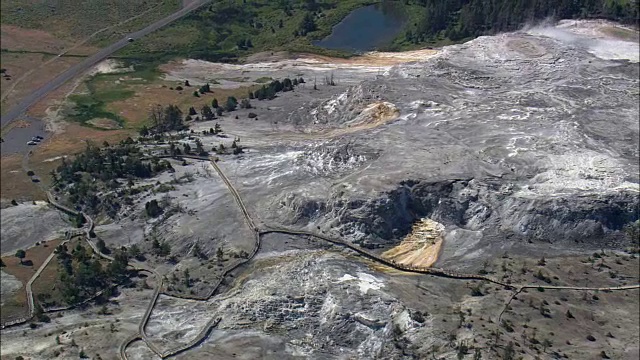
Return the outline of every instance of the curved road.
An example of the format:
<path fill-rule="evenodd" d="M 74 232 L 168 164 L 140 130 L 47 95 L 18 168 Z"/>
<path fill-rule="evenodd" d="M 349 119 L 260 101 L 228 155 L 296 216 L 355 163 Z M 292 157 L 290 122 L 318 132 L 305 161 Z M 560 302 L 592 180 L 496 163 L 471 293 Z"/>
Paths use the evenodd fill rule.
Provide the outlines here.
<path fill-rule="evenodd" d="M 97 52 L 80 63 L 73 66 L 46 84 L 29 95 L 0 118 L 0 127 L 4 127 L 16 119 L 49 93 L 62 85 L 66 82 L 86 71 L 96 64 L 105 59 L 128 44 L 128 38 L 138 39 L 165 26 L 197 9 L 212 0 L 195 0 L 178 11 L 136 32 L 130 34 L 126 37 Z"/>

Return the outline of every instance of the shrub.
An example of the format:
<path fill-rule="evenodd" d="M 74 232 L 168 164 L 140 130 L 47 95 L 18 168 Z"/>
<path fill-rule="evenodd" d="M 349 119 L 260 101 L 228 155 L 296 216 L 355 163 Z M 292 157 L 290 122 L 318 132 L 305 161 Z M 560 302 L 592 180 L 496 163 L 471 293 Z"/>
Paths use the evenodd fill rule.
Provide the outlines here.
<path fill-rule="evenodd" d="M 150 201 L 145 204 L 145 210 L 147 215 L 153 218 L 154 218 L 162 214 L 163 210 L 162 209 L 158 204 L 157 199 L 156 201 L 155 199 Z"/>

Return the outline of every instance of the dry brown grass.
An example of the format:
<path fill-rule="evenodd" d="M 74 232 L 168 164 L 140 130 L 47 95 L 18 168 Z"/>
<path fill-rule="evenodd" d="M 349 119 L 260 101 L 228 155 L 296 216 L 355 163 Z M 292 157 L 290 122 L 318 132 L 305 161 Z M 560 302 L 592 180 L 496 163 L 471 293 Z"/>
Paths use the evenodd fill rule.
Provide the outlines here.
<path fill-rule="evenodd" d="M 46 196 L 35 183 L 34 184 L 21 167 L 22 159 L 22 155 L 11 155 L 0 158 L 0 198 L 8 200 L 24 201 L 37 200 L 46 200 Z"/>
<path fill-rule="evenodd" d="M 104 141 L 111 143 L 116 143 L 130 135 L 130 131 L 123 130 L 111 131 L 103 131 L 85 127 L 75 124 L 68 124 L 63 132 L 55 134 L 33 150 L 28 162 L 28 169 L 34 171 L 41 181 L 40 186 L 32 182 L 22 167 L 23 155 L 16 154 L 0 158 L 0 198 L 7 200 L 27 201 L 34 200 L 46 200 L 46 195 L 41 189 L 51 187 L 51 178 L 48 174 L 60 165 L 61 159 L 51 160 L 61 156 L 73 155 L 85 149 L 88 139 L 101 146 Z"/>
<path fill-rule="evenodd" d="M 20 260 L 16 257 L 12 255 L 3 256 L 2 259 L 6 266 L 2 269 L 8 273 L 13 275 L 25 284 L 27 283 L 44 261 L 60 243 L 61 239 L 56 239 L 47 241 L 38 245 L 25 250 L 26 254 L 24 261 L 31 260 L 33 264 L 29 266 L 20 264 Z"/>
<path fill-rule="evenodd" d="M 105 109 L 126 118 L 125 129 L 101 130 L 66 122 L 60 130 L 32 151 L 28 165 L 40 178 L 44 188 L 51 186 L 49 172 L 59 166 L 61 160 L 47 161 L 57 157 L 72 155 L 85 149 L 87 140 L 101 146 L 105 140 L 111 144 L 135 135 L 140 127 L 147 122 L 149 109 L 156 104 L 166 105 L 171 104 L 179 105 L 185 114 L 191 105 L 199 109 L 206 104 L 210 105 L 214 97 L 222 104 L 228 96 L 245 97 L 249 89 L 254 90 L 257 86 L 234 89 L 214 90 L 216 92 L 194 97 L 193 93 L 198 87 L 189 87 L 182 91 L 169 89 L 180 84 L 174 82 L 157 80 L 144 84 L 136 83 L 127 85 L 127 76 L 123 75 L 123 85 L 136 92 L 134 96 L 128 99 L 108 104 Z M 0 197 L 7 200 L 45 200 L 45 193 L 27 177 L 21 166 L 22 158 L 21 154 L 0 158 L 2 167 L 0 173 L 2 181 L 0 188 Z M 83 85 L 78 86 L 78 82 L 68 82 L 29 109 L 29 115 L 42 118 L 48 116 L 47 110 L 57 109 L 70 93 L 86 90 Z"/>
<path fill-rule="evenodd" d="M 127 120 L 127 127 L 137 129 L 147 122 L 149 110 L 156 104 L 166 105 L 173 104 L 178 105 L 186 116 L 188 108 L 192 106 L 199 110 L 205 104 L 210 106 L 213 99 L 217 98 L 219 103 L 223 105 L 227 97 L 234 96 L 239 99 L 247 97 L 248 91 L 257 89 L 260 86 L 249 86 L 236 89 L 214 89 L 213 93 L 204 94 L 199 97 L 193 96 L 193 91 L 199 90 L 197 86 L 186 87 L 181 91 L 173 90 L 169 89 L 179 85 L 184 86 L 184 85 L 176 82 L 159 80 L 148 84 L 129 86 L 129 89 L 135 91 L 135 95 L 128 99 L 111 103 L 106 106 L 107 110 L 123 117 Z"/>
<path fill-rule="evenodd" d="M 57 259 L 53 259 L 41 273 L 37 280 L 33 282 L 32 289 L 34 296 L 37 299 L 38 294 L 47 294 L 51 295 L 51 299 L 47 301 L 53 301 L 57 304 L 62 304 L 63 302 L 61 298 L 60 293 L 56 291 L 59 287 L 59 283 L 58 273 L 59 265 Z"/>
<path fill-rule="evenodd" d="M 27 110 L 28 115 L 39 118 L 46 118 L 48 115 L 47 111 L 58 108 L 59 105 L 63 103 L 67 96 L 77 88 L 81 80 L 79 79 L 69 81 L 50 93 Z"/>
<path fill-rule="evenodd" d="M 3 68 L 7 69 L 7 73 L 11 75 L 11 80 L 2 79 L 2 108 L 5 112 L 30 92 L 43 85 L 68 68 L 82 60 L 82 58 L 64 57 L 33 53 L 11 53 L 3 52 L 0 58 Z M 89 55 L 96 52 L 96 48 L 86 45 L 76 46 L 73 42 L 62 40 L 44 31 L 24 28 L 3 24 L 0 28 L 0 38 L 3 49 L 14 51 L 27 51 L 44 52 L 54 54 L 59 54 L 69 49 L 69 54 L 80 55 Z"/>
<path fill-rule="evenodd" d="M 46 242 L 42 244 L 25 250 L 26 254 L 24 261 L 30 260 L 33 263 L 29 266 L 20 264 L 20 260 L 14 256 L 10 255 L 1 257 L 6 266 L 3 271 L 14 276 L 23 283 L 23 287 L 18 290 L 15 295 L 2 306 L 0 313 L 0 318 L 4 321 L 26 315 L 27 309 L 27 301 L 25 287 L 30 278 L 34 275 L 37 270 L 51 253 L 60 243 L 61 239 L 54 239 Z"/>
<path fill-rule="evenodd" d="M 59 53 L 68 48 L 73 46 L 73 42 L 62 40 L 47 32 L 40 30 L 24 28 L 5 24 L 0 25 L 0 38 L 3 48 L 15 51 L 38 51 L 54 53 Z M 95 48 L 88 46 L 81 46 L 74 49 L 73 54 L 77 54 L 86 55 L 95 52 Z"/>
<path fill-rule="evenodd" d="M 10 107 L 16 104 L 26 96 L 36 89 L 41 87 L 61 73 L 83 60 L 83 58 L 71 57 L 56 57 L 54 61 L 49 61 L 49 56 L 38 54 L 4 53 L 1 56 L 2 65 L 13 78 L 9 81 L 3 78 L 2 95 L 2 107 L 3 111 L 7 111 Z"/>
<path fill-rule="evenodd" d="M 91 141 L 98 145 L 102 146 L 103 142 L 115 143 L 126 138 L 132 132 L 125 130 L 99 130 L 72 123 L 67 125 L 64 131 L 54 135 L 43 144 L 36 150 L 31 158 L 30 163 L 32 167 L 38 166 L 37 164 L 58 156 L 68 155 L 72 155 L 81 151 L 86 148 L 87 141 Z"/>

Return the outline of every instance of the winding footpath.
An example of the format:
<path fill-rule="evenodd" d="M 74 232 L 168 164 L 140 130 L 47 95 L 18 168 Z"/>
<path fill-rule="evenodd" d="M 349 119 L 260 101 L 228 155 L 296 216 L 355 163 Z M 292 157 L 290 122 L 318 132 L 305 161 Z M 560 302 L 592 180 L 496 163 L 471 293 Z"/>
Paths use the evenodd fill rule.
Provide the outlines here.
<path fill-rule="evenodd" d="M 139 340 L 144 342 L 150 350 L 163 359 L 171 357 L 186 351 L 202 343 L 209 335 L 212 329 L 221 321 L 220 317 L 212 317 L 191 341 L 162 352 L 148 337 L 145 330 L 158 299 L 161 294 L 169 297 L 199 301 L 205 301 L 211 298 L 219 287 L 227 274 L 253 259 L 259 250 L 262 236 L 271 233 L 279 233 L 288 235 L 313 237 L 331 244 L 348 248 L 373 261 L 401 271 L 426 274 L 440 277 L 464 280 L 483 281 L 492 283 L 513 291 L 512 295 L 499 316 L 500 320 L 511 301 L 521 292 L 526 289 L 575 290 L 604 291 L 612 291 L 640 289 L 640 284 L 614 287 L 600 287 L 560 286 L 529 284 L 510 284 L 484 275 L 461 273 L 441 268 L 420 268 L 397 263 L 344 240 L 308 231 L 269 226 L 260 229 L 255 223 L 240 195 L 231 182 L 218 165 L 216 159 L 209 157 L 185 155 L 178 158 L 188 158 L 196 160 L 208 161 L 222 179 L 241 211 L 247 225 L 254 233 L 255 241 L 253 249 L 246 258 L 229 265 L 224 269 L 217 282 L 206 296 L 176 295 L 163 292 L 163 278 L 159 273 L 143 264 L 137 262 L 129 264 L 134 271 L 144 271 L 153 274 L 157 280 L 153 295 L 138 325 L 138 331 L 124 340 L 118 348 L 118 353 L 121 359 L 127 360 L 126 350 L 132 343 Z M 86 214 L 69 208 L 57 202 L 55 197 L 48 191 L 47 196 L 51 205 L 68 214 L 77 215 L 81 214 L 85 219 L 87 223 L 84 229 L 84 235 L 86 240 L 96 254 L 113 262 L 113 258 L 99 250 L 91 238 L 96 236 L 93 231 L 95 226 L 93 220 Z M 32 316 L 33 298 L 31 293 L 30 300 L 30 316 Z M 165 159 L 173 156 L 160 156 Z M 44 269 L 44 264 L 38 272 Z M 53 253 L 47 260 L 51 260 Z"/>
<path fill-rule="evenodd" d="M 225 269 L 216 284 L 207 296 L 201 297 L 196 296 L 164 294 L 166 296 L 197 301 L 207 301 L 219 287 L 225 276 L 231 271 L 251 260 L 259 250 L 262 235 L 273 233 L 313 237 L 335 245 L 346 247 L 369 259 L 401 271 L 426 274 L 441 277 L 463 280 L 473 280 L 493 283 L 514 291 L 513 297 L 525 289 L 530 288 L 606 291 L 640 289 L 640 285 L 598 288 L 562 286 L 538 285 L 533 284 L 515 285 L 500 281 L 487 276 L 476 274 L 466 274 L 440 268 L 422 268 L 404 265 L 384 258 L 349 242 L 308 231 L 291 229 L 280 227 L 271 227 L 267 226 L 262 230 L 256 226 L 240 195 L 231 182 L 218 165 L 215 158 L 190 155 L 183 155 L 178 158 L 187 158 L 196 160 L 209 161 L 225 184 L 241 210 L 247 224 L 255 234 L 255 243 L 252 251 L 247 258 Z M 160 351 L 146 335 L 144 331 L 157 300 L 160 286 L 156 290 L 156 295 L 149 304 L 139 326 L 139 332 L 126 339 L 119 347 L 119 354 L 122 360 L 127 360 L 126 348 L 136 340 L 141 340 L 157 355 L 163 359 L 179 354 L 201 343 L 207 338 L 211 330 L 220 322 L 221 318 L 212 318 L 190 342 L 164 352 Z M 174 158 L 168 155 L 161 158 Z"/>

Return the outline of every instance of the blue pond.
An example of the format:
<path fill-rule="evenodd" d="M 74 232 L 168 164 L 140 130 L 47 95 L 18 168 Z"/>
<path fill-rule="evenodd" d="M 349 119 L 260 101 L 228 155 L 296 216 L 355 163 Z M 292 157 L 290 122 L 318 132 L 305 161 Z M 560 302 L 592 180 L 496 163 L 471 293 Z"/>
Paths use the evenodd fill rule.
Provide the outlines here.
<path fill-rule="evenodd" d="M 383 7 L 375 5 L 369 6 L 357 9 L 352 12 L 333 28 L 332 33 L 324 39 L 314 42 L 314 46 L 330 49 L 357 52 L 362 52 L 374 50 L 389 43 L 397 36 L 404 26 L 405 20 L 394 11 L 388 7 Z"/>

